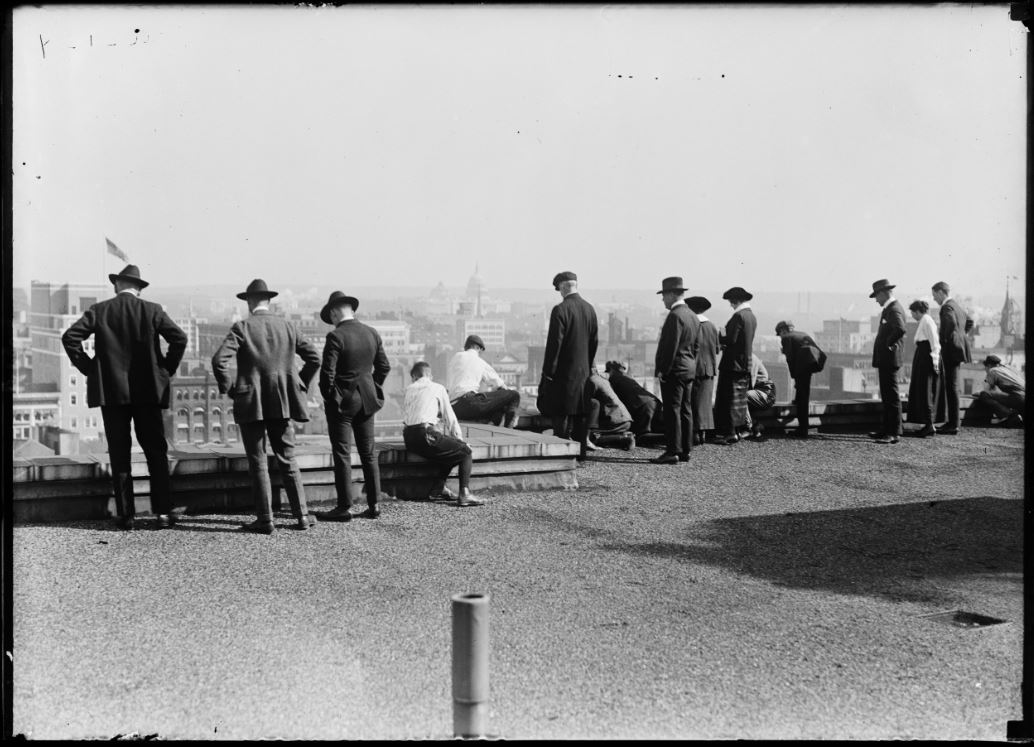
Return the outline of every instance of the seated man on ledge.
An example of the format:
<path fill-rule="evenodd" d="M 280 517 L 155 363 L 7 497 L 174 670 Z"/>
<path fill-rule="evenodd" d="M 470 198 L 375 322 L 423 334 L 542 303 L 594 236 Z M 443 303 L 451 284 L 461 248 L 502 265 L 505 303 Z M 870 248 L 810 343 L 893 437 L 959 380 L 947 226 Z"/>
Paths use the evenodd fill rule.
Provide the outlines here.
<path fill-rule="evenodd" d="M 635 445 L 635 437 L 631 431 L 632 423 L 632 416 L 616 394 L 609 381 L 595 371 L 590 378 L 588 389 L 590 395 L 588 405 L 588 433 L 587 450 L 594 451 L 597 446 L 630 449 Z"/>
<path fill-rule="evenodd" d="M 511 428 L 517 427 L 520 392 L 507 389 L 502 379 L 492 367 L 480 357 L 480 352 L 485 350 L 484 342 L 478 335 L 471 335 L 466 338 L 463 351 L 455 354 L 449 362 L 448 377 L 448 392 L 455 415 L 461 421 L 485 423 Z"/>
<path fill-rule="evenodd" d="M 997 355 L 988 355 L 983 362 L 986 372 L 985 389 L 976 394 L 975 400 L 985 404 L 993 413 L 991 420 L 991 425 L 1023 425 L 1022 414 L 1025 407 L 1025 382 L 1023 377 L 1011 367 L 1004 365 Z"/>
<path fill-rule="evenodd" d="M 484 501 L 472 496 L 469 486 L 473 460 L 470 446 L 463 440 L 463 434 L 443 386 L 433 382 L 430 365 L 422 361 L 414 364 L 410 372 L 412 383 L 404 391 L 403 412 L 403 439 L 407 450 L 439 465 L 439 474 L 428 496 L 428 500 L 445 500 L 456 497 L 446 486 L 446 480 L 454 465 L 459 465 L 459 494 L 456 505 L 463 507 L 483 505 Z"/>
<path fill-rule="evenodd" d="M 774 405 L 776 398 L 776 390 L 775 383 L 771 380 L 763 363 L 756 354 L 752 354 L 751 367 L 751 384 L 747 392 L 747 403 L 748 407 L 747 424 L 749 431 L 740 435 L 741 438 L 763 439 L 763 428 L 757 418 L 758 414 Z"/>

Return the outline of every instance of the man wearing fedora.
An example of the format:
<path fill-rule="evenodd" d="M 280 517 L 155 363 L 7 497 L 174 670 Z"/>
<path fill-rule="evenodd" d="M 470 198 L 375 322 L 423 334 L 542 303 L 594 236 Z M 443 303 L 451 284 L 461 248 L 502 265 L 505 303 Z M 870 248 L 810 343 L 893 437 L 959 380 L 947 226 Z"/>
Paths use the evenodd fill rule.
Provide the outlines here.
<path fill-rule="evenodd" d="M 902 431 L 902 414 L 898 378 L 899 371 L 903 361 L 904 339 L 906 332 L 906 320 L 903 307 L 890 293 L 896 286 L 889 283 L 888 279 L 881 279 L 872 284 L 873 291 L 870 295 L 882 308 L 879 327 L 874 343 L 872 364 L 878 373 L 880 395 L 883 405 L 883 416 L 881 429 L 869 434 L 877 443 L 898 444 Z"/>
<path fill-rule="evenodd" d="M 739 286 L 728 289 L 723 295 L 733 309 L 733 313 L 726 324 L 720 341 L 722 352 L 719 368 L 715 408 L 716 444 L 736 444 L 739 440 L 739 431 L 747 429 L 749 417 L 747 397 L 751 376 L 752 349 L 757 323 L 749 302 L 753 295 Z"/>
<path fill-rule="evenodd" d="M 169 469 L 162 411 L 169 408 L 170 378 L 175 374 L 187 345 L 187 335 L 169 317 L 160 305 L 140 298 L 140 292 L 150 284 L 143 280 L 136 265 L 128 264 L 119 274 L 108 274 L 116 292 L 114 298 L 94 304 L 62 335 L 62 344 L 72 363 L 87 378 L 87 403 L 89 407 L 100 407 L 108 449 L 118 525 L 125 529 L 134 529 L 135 504 L 131 462 L 131 423 L 144 453 L 148 467 L 151 506 L 158 530 L 171 526 L 175 520 L 171 503 Z M 85 352 L 83 342 L 94 335 L 94 357 Z M 169 343 L 165 355 L 160 352 L 160 338 Z"/>
<path fill-rule="evenodd" d="M 598 322 L 594 307 L 579 295 L 577 275 L 569 270 L 557 274 L 553 279 L 554 289 L 560 293 L 563 301 L 552 308 L 548 329 L 537 402 L 540 411 L 552 418 L 553 434 L 561 438 L 572 438 L 581 444 L 579 459 L 584 460 L 587 450 L 588 383 L 594 368 L 594 359 L 598 345 Z"/>
<path fill-rule="evenodd" d="M 697 317 L 700 323 L 696 361 L 696 380 L 693 387 L 693 444 L 704 444 L 708 432 L 714 431 L 714 389 L 719 348 L 719 332 L 716 326 L 704 313 L 712 307 L 707 297 L 693 296 L 685 299 L 686 304 Z"/>
<path fill-rule="evenodd" d="M 941 280 L 932 286 L 933 297 L 940 307 L 939 316 L 940 323 L 939 334 L 941 370 L 939 400 L 938 410 L 945 413 L 946 419 L 944 425 L 936 429 L 937 433 L 943 435 L 957 435 L 960 425 L 960 391 L 959 370 L 962 364 L 972 362 L 968 334 L 974 324 L 965 310 L 950 294 L 950 286 Z"/>
<path fill-rule="evenodd" d="M 383 406 L 384 398 L 382 387 L 390 368 L 379 333 L 373 328 L 358 321 L 354 316 L 359 304 L 358 299 L 339 291 L 333 291 L 320 313 L 320 320 L 335 327 L 327 334 L 319 380 L 320 391 L 323 397 L 332 451 L 337 501 L 336 509 L 319 514 L 320 518 L 332 521 L 351 521 L 350 508 L 355 503 L 351 467 L 351 455 L 353 436 L 361 462 L 368 508 L 360 516 L 373 519 L 379 518 L 380 475 L 375 449 L 374 433 L 375 415 Z"/>
<path fill-rule="evenodd" d="M 284 488 L 298 529 L 306 530 L 316 522 L 309 514 L 300 473 L 294 454 L 295 441 L 292 421 L 304 422 L 309 421 L 305 393 L 320 364 L 319 354 L 314 345 L 306 340 L 293 324 L 270 311 L 269 303 L 279 292 L 269 290 L 265 280 L 255 279 L 236 297 L 247 302 L 250 314 L 248 318 L 235 323 L 212 359 L 212 369 L 220 393 L 232 397 L 234 418 L 239 429 L 247 457 L 257 520 L 240 527 L 244 531 L 273 534 L 272 497 L 267 454 L 267 440 L 276 459 Z M 294 360 L 296 354 L 304 361 L 301 371 L 296 373 Z M 231 359 L 236 361 L 236 376 L 232 379 L 229 368 Z"/>
<path fill-rule="evenodd" d="M 480 353 L 485 350 L 485 344 L 479 335 L 469 335 L 464 342 L 464 350 L 454 354 L 449 363 L 447 377 L 449 394 L 455 415 L 460 421 L 475 422 L 486 422 L 511 428 L 516 426 L 518 416 L 517 411 L 520 404 L 520 392 L 507 388 L 503 380 L 489 363 L 481 358 Z"/>
<path fill-rule="evenodd" d="M 697 374 L 696 361 L 700 324 L 696 315 L 687 305 L 683 298 L 685 288 L 681 277 L 673 276 L 662 280 L 662 288 L 658 293 L 669 312 L 662 326 L 655 355 L 655 375 L 659 380 L 664 411 L 665 451 L 650 461 L 656 464 L 678 464 L 689 460 L 693 437 L 693 387 Z"/>

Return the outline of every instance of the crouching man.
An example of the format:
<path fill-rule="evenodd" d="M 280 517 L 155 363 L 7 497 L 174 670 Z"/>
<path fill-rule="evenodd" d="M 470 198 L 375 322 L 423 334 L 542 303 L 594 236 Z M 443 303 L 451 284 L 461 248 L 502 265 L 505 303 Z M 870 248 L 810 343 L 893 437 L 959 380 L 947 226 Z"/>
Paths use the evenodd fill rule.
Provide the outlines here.
<path fill-rule="evenodd" d="M 475 497 L 470 491 L 469 484 L 472 468 L 471 448 L 464 440 L 461 428 L 450 403 L 447 390 L 441 385 L 433 381 L 430 365 L 422 361 L 414 364 L 410 372 L 412 383 L 405 389 L 403 407 L 403 438 L 407 450 L 439 465 L 439 474 L 428 496 L 429 500 L 444 500 L 456 497 L 445 485 L 453 466 L 459 465 L 459 493 L 456 505 L 463 507 L 484 505 L 484 501 Z"/>

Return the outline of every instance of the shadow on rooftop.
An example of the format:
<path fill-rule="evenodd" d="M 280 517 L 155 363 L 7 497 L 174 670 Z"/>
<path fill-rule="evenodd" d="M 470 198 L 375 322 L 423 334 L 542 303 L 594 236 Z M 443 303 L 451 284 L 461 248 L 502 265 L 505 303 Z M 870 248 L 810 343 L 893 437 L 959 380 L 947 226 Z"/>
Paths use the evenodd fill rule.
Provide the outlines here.
<path fill-rule="evenodd" d="M 994 576 L 1022 585 L 1023 525 L 1023 500 L 980 497 L 818 512 L 737 517 L 702 523 L 684 543 L 604 544 L 604 549 L 647 556 L 673 557 L 686 562 L 723 567 L 788 587 L 883 597 L 898 601 L 951 604 L 955 599 L 945 596 L 931 580 L 969 576 Z"/>

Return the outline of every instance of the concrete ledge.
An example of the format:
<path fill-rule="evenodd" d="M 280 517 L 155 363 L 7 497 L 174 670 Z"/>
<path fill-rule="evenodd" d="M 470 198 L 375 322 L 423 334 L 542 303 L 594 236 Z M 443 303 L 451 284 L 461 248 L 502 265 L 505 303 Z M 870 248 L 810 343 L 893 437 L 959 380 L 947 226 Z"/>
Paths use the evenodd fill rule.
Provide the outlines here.
<path fill-rule="evenodd" d="M 472 448 L 474 463 L 471 485 L 473 490 L 541 490 L 577 488 L 576 461 L 579 445 L 564 439 L 484 425 L 464 425 L 465 435 Z M 115 514 L 110 481 L 110 466 L 105 456 L 49 457 L 16 460 L 13 499 L 15 522 L 37 522 L 104 518 Z M 188 511 L 252 510 L 252 498 L 248 463 L 241 446 L 219 446 L 175 448 L 168 452 L 174 504 Z M 426 459 L 407 452 L 399 440 L 379 441 L 376 447 L 383 492 L 401 499 L 425 498 L 437 471 Z M 332 458 L 327 437 L 300 437 L 296 452 L 309 504 L 316 505 L 336 503 Z M 149 511 L 149 472 L 142 454 L 133 454 L 132 462 L 138 514 Z M 270 479 L 274 490 L 274 509 L 284 503 L 276 458 L 269 456 Z M 358 453 L 352 451 L 353 481 L 358 484 L 357 495 L 362 496 L 363 477 Z"/>

